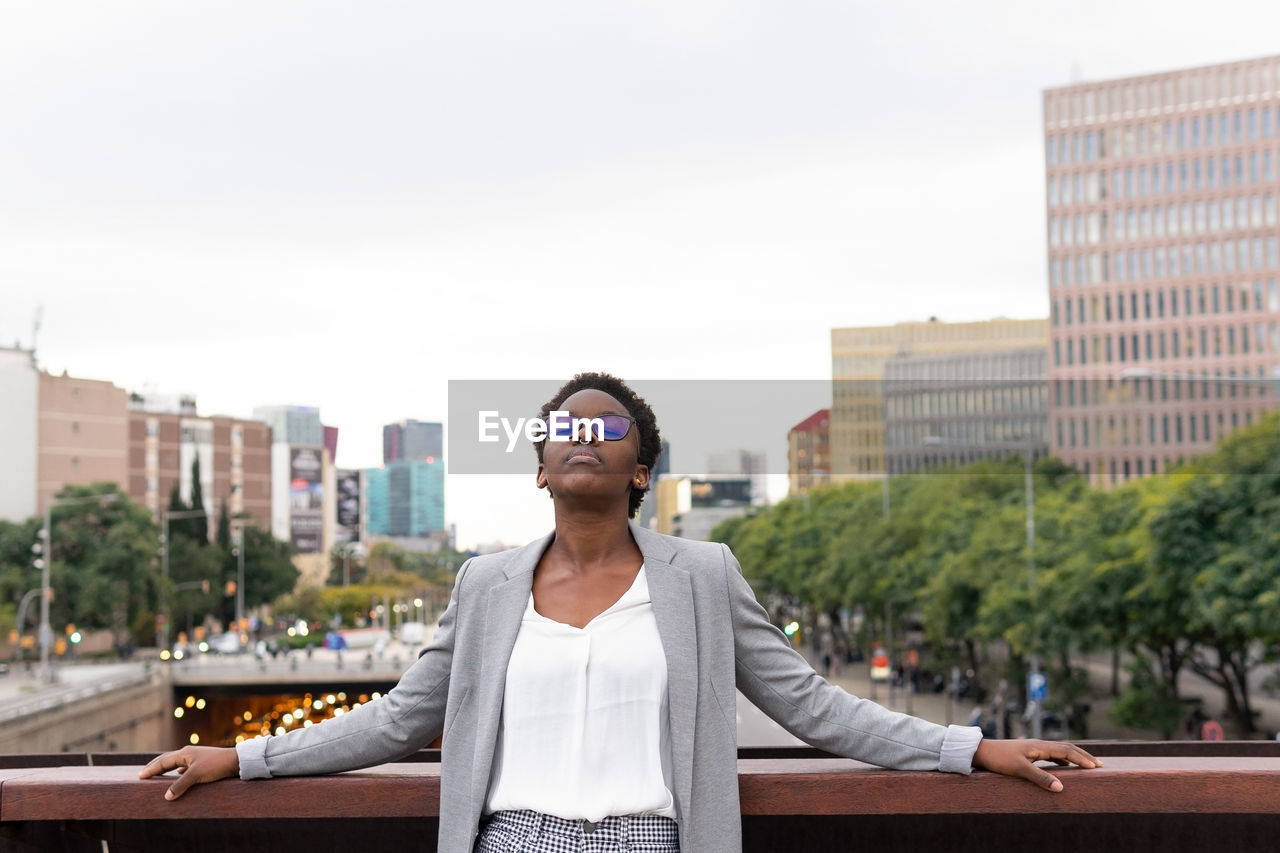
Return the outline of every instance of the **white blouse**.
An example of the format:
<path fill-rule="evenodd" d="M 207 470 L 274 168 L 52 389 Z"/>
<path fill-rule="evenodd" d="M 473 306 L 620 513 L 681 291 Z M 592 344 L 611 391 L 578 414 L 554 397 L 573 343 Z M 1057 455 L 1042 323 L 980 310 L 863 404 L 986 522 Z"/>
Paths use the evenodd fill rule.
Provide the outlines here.
<path fill-rule="evenodd" d="M 502 716 L 485 813 L 525 808 L 561 818 L 597 821 L 612 815 L 653 814 L 676 818 L 672 789 L 666 663 L 642 565 L 631 587 L 618 600 L 581 629 L 546 618 L 536 611 L 531 593 L 508 665 Z"/>

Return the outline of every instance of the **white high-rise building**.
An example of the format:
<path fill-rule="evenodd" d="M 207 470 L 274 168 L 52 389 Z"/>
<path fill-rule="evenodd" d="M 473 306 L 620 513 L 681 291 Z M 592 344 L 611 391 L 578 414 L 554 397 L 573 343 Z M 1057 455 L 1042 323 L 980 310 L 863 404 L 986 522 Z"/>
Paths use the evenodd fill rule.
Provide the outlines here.
<path fill-rule="evenodd" d="M 38 421 L 39 376 L 33 351 L 16 348 L 0 347 L 0 418 L 0 519 L 17 522 L 38 515 L 37 496 Z"/>

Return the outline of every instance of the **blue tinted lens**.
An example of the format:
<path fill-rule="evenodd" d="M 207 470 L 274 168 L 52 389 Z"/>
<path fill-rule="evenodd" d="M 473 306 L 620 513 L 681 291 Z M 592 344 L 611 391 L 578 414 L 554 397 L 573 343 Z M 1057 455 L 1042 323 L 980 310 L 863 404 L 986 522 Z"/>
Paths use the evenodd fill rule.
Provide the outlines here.
<path fill-rule="evenodd" d="M 575 441 L 574 424 L 577 424 L 579 434 L 590 433 L 588 441 L 600 439 L 610 441 L 622 440 L 629 432 L 632 422 L 629 417 L 617 415 L 604 415 L 590 418 L 573 415 L 566 419 L 548 419 L 548 432 L 551 440 Z"/>
<path fill-rule="evenodd" d="M 622 440 L 628 433 L 632 422 L 630 418 L 617 415 L 606 415 L 601 418 L 603 422 L 603 439 L 611 441 Z"/>

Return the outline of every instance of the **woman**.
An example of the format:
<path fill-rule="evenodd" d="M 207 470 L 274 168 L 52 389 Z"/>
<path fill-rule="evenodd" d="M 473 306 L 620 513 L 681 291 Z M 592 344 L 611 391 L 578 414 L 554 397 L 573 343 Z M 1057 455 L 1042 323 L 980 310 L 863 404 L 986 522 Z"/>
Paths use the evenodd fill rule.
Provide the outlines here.
<path fill-rule="evenodd" d="M 1025 778 L 1051 791 L 1061 791 L 1061 782 L 1032 762 L 1044 760 L 1095 768 L 1100 762 L 1070 743 L 983 740 L 977 728 L 938 726 L 852 696 L 819 677 L 768 619 L 726 546 L 663 536 L 629 524 L 644 497 L 661 445 L 653 411 L 616 377 L 589 372 L 565 384 L 541 412 L 544 423 L 555 410 L 590 422 L 574 433 L 556 432 L 538 444 L 537 484 L 555 500 L 555 531 L 523 548 L 469 560 L 460 570 L 434 641 L 388 695 L 353 712 L 282 737 L 253 739 L 230 749 L 189 747 L 159 756 L 140 773 L 144 779 L 177 768 L 181 774 L 165 795 L 174 800 L 193 784 L 237 775 L 245 779 L 338 772 L 396 760 L 443 734 L 439 851 L 572 850 L 741 851 L 737 774 L 735 687 L 791 732 L 817 747 L 887 767 L 968 773 L 974 766 Z"/>

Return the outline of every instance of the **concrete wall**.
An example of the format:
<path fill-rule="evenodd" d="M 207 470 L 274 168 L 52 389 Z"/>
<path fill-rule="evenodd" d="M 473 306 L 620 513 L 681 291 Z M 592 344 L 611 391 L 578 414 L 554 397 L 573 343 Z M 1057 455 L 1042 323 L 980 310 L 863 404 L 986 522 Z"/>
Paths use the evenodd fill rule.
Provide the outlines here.
<path fill-rule="evenodd" d="M 157 677 L 151 681 L 60 703 L 53 707 L 39 710 L 0 724 L 0 753 L 118 752 L 157 751 L 182 746 L 174 742 L 171 685 Z"/>

